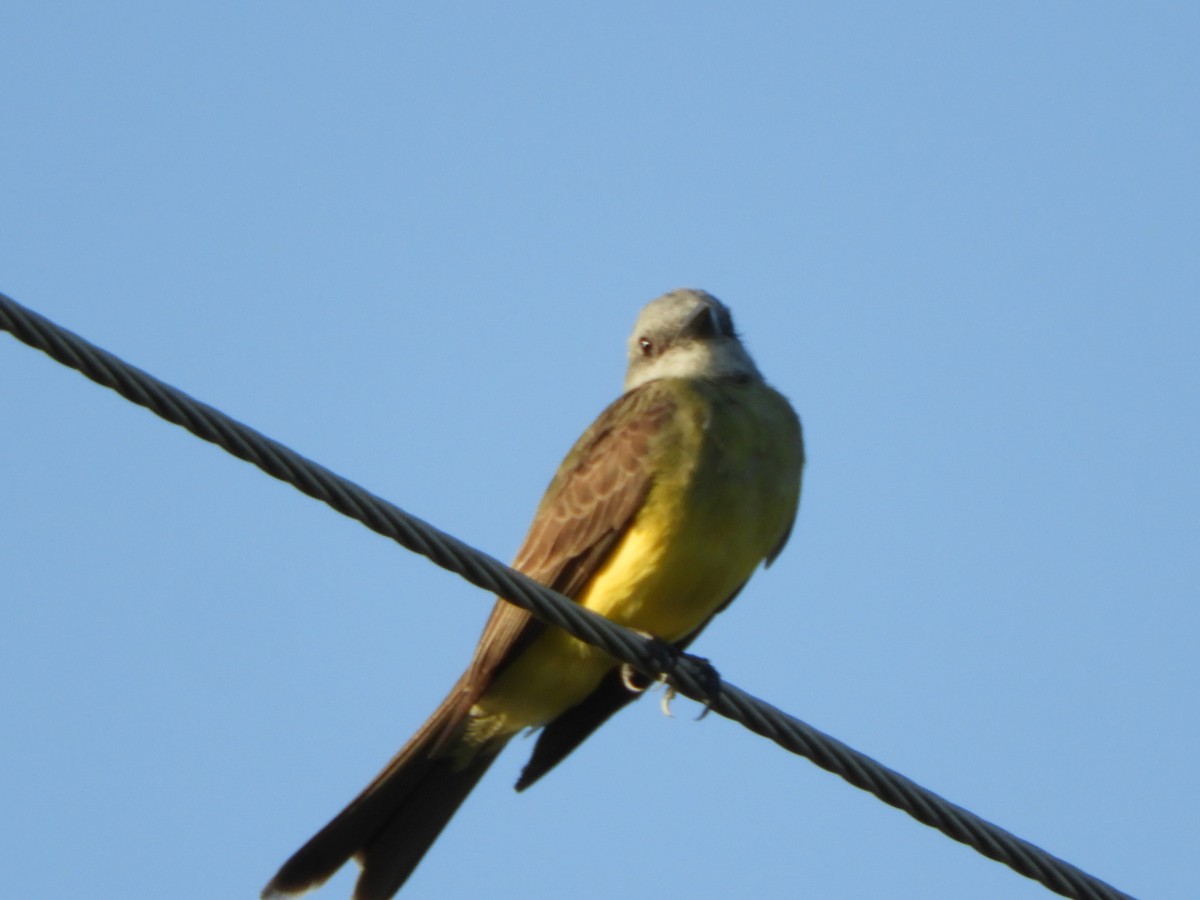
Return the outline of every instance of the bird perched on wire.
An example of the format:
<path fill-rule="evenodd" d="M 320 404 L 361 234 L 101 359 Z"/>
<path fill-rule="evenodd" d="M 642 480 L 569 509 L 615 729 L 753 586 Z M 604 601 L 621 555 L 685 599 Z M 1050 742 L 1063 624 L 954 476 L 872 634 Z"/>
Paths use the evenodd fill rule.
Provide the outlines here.
<path fill-rule="evenodd" d="M 789 536 L 798 506 L 804 455 L 800 422 L 786 399 L 767 384 L 736 334 L 728 307 L 702 290 L 675 290 L 647 304 L 629 340 L 624 391 L 579 438 L 552 479 L 513 565 L 522 572 L 607 618 L 682 649 L 736 596 L 758 565 L 773 562 Z M 361 794 L 285 863 L 263 892 L 263 898 L 282 898 L 320 885 L 353 856 L 362 866 L 354 900 L 387 900 L 400 889 L 465 798 L 513 736 L 529 727 L 543 729 L 516 787 L 521 791 L 541 777 L 645 686 L 608 655 L 501 599 L 497 602 L 468 667 L 441 704 Z"/>

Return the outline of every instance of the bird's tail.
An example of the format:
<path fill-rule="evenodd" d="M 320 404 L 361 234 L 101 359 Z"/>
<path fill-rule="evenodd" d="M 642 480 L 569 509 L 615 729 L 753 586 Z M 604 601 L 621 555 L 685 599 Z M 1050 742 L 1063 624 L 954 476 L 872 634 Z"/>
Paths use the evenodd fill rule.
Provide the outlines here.
<path fill-rule="evenodd" d="M 320 885 L 353 856 L 362 867 L 353 900 L 388 900 L 398 891 L 475 785 L 490 766 L 506 740 L 485 747 L 465 762 L 446 750 L 446 734 L 448 707 L 445 703 L 353 801 L 288 860 L 262 892 L 263 900 L 279 900 Z"/>

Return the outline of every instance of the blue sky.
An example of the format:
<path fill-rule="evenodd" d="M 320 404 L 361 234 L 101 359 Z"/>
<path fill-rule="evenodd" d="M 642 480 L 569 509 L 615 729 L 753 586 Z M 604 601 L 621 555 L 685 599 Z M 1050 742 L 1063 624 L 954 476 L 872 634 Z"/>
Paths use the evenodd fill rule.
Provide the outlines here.
<path fill-rule="evenodd" d="M 6 69 L 0 93 L 0 291 L 502 559 L 512 555 L 551 472 L 579 432 L 621 388 L 624 340 L 642 303 L 675 286 L 705 287 L 729 303 L 759 365 L 804 418 L 810 456 L 799 524 L 788 549 L 696 645 L 726 677 L 984 816 L 1140 897 L 1196 896 L 1200 479 L 1200 122 L 1200 9 L 1193 4 L 522 4 L 518 5 L 15 3 L 0 10 Z M 0 338 L 0 612 L 0 847 L 0 895 L 250 898 L 284 858 L 356 793 L 440 699 L 467 659 L 491 601 L 473 588 L 8 338 Z M 510 791 L 529 744 L 511 746 L 421 866 L 402 896 L 657 897 L 1042 897 L 1046 891 L 756 737 L 681 700 L 668 720 L 653 699 L 624 712 L 533 791 Z M 345 873 L 317 897 L 348 896 Z"/>

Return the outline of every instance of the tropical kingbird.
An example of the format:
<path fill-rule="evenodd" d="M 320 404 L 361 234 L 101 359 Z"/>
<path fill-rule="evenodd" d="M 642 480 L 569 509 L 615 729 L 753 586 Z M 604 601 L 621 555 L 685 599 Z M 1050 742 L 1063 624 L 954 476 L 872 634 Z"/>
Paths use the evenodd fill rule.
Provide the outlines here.
<path fill-rule="evenodd" d="M 684 649 L 735 596 L 760 562 L 770 565 L 788 539 L 798 506 L 804 456 L 800 422 L 786 399 L 766 384 L 735 332 L 729 308 L 704 291 L 678 290 L 652 301 L 641 312 L 629 342 L 625 391 L 583 434 L 554 474 L 513 567 L 613 621 Z M 399 890 L 464 799 L 510 739 L 525 728 L 543 728 L 516 789 L 532 784 L 645 687 L 613 658 L 501 599 L 495 606 L 468 667 L 439 707 L 364 791 L 285 863 L 263 892 L 264 899 L 296 894 L 321 884 L 353 856 L 362 865 L 354 900 L 386 900 Z"/>

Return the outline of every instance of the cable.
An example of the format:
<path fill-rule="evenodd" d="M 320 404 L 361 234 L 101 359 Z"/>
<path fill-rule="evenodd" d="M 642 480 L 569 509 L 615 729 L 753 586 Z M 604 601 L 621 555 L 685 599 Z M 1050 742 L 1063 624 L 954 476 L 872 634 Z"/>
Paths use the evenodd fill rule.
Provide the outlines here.
<path fill-rule="evenodd" d="M 711 666 L 690 656 L 665 657 L 662 645 L 612 623 L 286 447 L 142 371 L 0 294 L 0 327 L 59 362 L 257 467 L 488 591 L 500 596 L 654 677 L 666 670 L 669 682 L 676 690 L 850 782 L 925 824 L 1065 896 L 1085 900 L 1131 900 L 1128 895 L 1063 860 L 948 801 L 863 754 L 727 682 L 716 680 Z"/>

